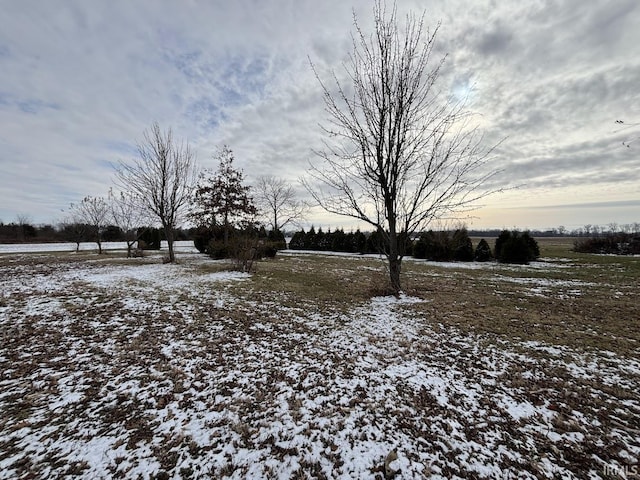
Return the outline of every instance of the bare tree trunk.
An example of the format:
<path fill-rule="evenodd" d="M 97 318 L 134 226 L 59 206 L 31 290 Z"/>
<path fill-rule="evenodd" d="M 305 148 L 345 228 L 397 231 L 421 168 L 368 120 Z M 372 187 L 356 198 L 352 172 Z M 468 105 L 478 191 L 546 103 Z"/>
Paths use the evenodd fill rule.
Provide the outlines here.
<path fill-rule="evenodd" d="M 402 289 L 400 278 L 401 276 L 401 265 L 402 259 L 397 255 L 389 254 L 388 258 L 389 264 L 390 284 L 393 294 L 397 296 L 401 293 Z"/>
<path fill-rule="evenodd" d="M 127 258 L 131 258 L 132 256 L 132 249 L 137 240 L 133 240 L 135 241 L 127 241 Z"/>
<path fill-rule="evenodd" d="M 169 258 L 169 262 L 171 263 L 175 263 L 174 241 L 173 234 L 173 230 L 170 226 L 166 225 L 164 227 L 165 236 L 168 244 Z"/>

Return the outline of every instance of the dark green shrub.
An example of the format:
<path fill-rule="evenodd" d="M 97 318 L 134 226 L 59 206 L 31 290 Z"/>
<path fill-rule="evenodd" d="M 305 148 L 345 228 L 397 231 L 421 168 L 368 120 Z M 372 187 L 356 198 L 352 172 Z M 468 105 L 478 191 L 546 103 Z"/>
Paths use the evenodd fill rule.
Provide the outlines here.
<path fill-rule="evenodd" d="M 315 239 L 315 245 L 314 250 L 322 251 L 326 251 L 331 249 L 331 232 L 326 232 L 328 233 L 323 232 L 322 228 L 320 228 L 316 234 Z"/>
<path fill-rule="evenodd" d="M 451 246 L 452 257 L 451 259 L 455 261 L 461 261 L 466 262 L 473 261 L 474 255 L 473 245 L 466 228 L 461 228 L 454 231 L 450 244 Z"/>
<path fill-rule="evenodd" d="M 139 240 L 138 244 L 140 249 L 147 250 L 160 250 L 161 246 L 161 230 L 157 228 L 146 228 L 143 233 L 139 236 Z"/>
<path fill-rule="evenodd" d="M 222 240 L 213 239 L 209 243 L 206 249 L 206 253 L 212 258 L 218 260 L 232 257 L 231 256 L 231 247 Z"/>
<path fill-rule="evenodd" d="M 261 259 L 266 257 L 267 258 L 273 258 L 277 255 L 278 249 L 275 245 L 271 243 L 267 243 L 260 248 L 258 252 L 258 258 Z"/>
<path fill-rule="evenodd" d="M 640 237 L 618 232 L 617 234 L 608 234 L 604 236 L 587 238 L 575 241 L 573 251 L 581 253 L 607 254 L 626 255 L 636 255 L 640 254 Z"/>
<path fill-rule="evenodd" d="M 434 261 L 446 261 L 451 260 L 452 256 L 450 241 L 448 232 L 435 232 L 431 230 L 421 234 L 413 249 L 414 257 Z"/>
<path fill-rule="evenodd" d="M 485 239 L 481 239 L 476 248 L 474 257 L 475 261 L 484 262 L 488 261 L 493 259 L 493 255 L 490 247 L 488 243 Z"/>
<path fill-rule="evenodd" d="M 283 250 L 287 248 L 286 240 L 284 234 L 279 230 L 272 230 L 268 232 L 267 237 L 268 242 L 271 246 L 277 250 Z M 275 252 L 274 255 L 275 257 Z"/>
<path fill-rule="evenodd" d="M 367 242 L 367 238 L 365 234 L 358 229 L 357 229 L 353 236 L 352 252 L 357 253 L 365 253 L 366 249 Z"/>
<path fill-rule="evenodd" d="M 525 231 L 522 235 L 526 239 L 529 249 L 531 256 L 531 260 L 537 260 L 540 256 L 540 250 L 537 242 L 529 233 Z"/>
<path fill-rule="evenodd" d="M 338 229 L 333 232 L 330 237 L 330 250 L 337 252 L 345 252 L 350 251 L 348 246 L 346 245 L 346 241 L 347 237 L 342 229 Z"/>
<path fill-rule="evenodd" d="M 211 230 L 207 228 L 199 228 L 193 233 L 193 237 L 194 247 L 201 253 L 207 253 L 207 249 L 210 243 L 213 238 L 213 234 Z"/>
<path fill-rule="evenodd" d="M 289 243 L 289 249 L 296 250 L 303 250 L 305 247 L 305 235 L 304 229 L 300 231 L 295 233 L 294 234 Z"/>
<path fill-rule="evenodd" d="M 304 244 L 303 248 L 306 250 L 313 250 L 317 249 L 316 237 L 317 235 L 314 226 L 311 226 L 310 230 L 304 235 Z"/>
<path fill-rule="evenodd" d="M 377 254 L 380 253 L 384 253 L 388 250 L 384 235 L 381 231 L 373 231 L 367 238 L 365 249 L 364 253 L 373 253 Z"/>
<path fill-rule="evenodd" d="M 104 230 L 102 233 L 102 241 L 108 242 L 125 241 L 125 237 L 121 229 L 117 226 L 109 225 Z"/>
<path fill-rule="evenodd" d="M 531 261 L 536 260 L 540 254 L 538 245 L 534 238 L 527 232 L 522 233 L 517 231 L 508 231 L 504 230 L 496 240 L 495 247 L 495 258 L 502 263 L 527 264 Z"/>

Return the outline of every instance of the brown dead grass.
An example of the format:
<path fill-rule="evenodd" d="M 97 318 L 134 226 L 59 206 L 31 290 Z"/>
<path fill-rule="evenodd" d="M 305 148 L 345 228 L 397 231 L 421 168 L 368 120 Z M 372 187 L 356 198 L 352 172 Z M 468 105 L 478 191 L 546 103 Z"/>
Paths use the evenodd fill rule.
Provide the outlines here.
<path fill-rule="evenodd" d="M 539 269 L 493 265 L 489 268 L 477 270 L 446 268 L 437 265 L 405 261 L 403 265 L 403 280 L 407 294 L 429 300 L 406 307 L 434 322 L 456 327 L 463 331 L 495 335 L 509 340 L 535 341 L 581 349 L 600 349 L 633 356 L 640 346 L 640 310 L 635 293 L 640 275 L 640 258 L 589 256 L 570 253 L 571 239 L 555 239 L 540 242 L 542 257 L 549 260 L 549 267 Z M 375 296 L 387 294 L 386 270 L 383 261 L 361 257 L 336 257 L 320 255 L 282 256 L 274 260 L 260 263 L 247 291 L 246 285 L 233 286 L 233 294 L 250 298 L 277 299 L 287 306 L 300 307 L 311 304 L 339 311 Z M 523 277 L 527 283 L 518 282 Z"/>

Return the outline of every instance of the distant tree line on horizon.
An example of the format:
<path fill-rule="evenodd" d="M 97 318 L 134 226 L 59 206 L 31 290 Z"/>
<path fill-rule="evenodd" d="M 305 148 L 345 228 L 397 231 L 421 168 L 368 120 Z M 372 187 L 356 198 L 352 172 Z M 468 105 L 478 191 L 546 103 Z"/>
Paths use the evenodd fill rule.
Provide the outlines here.
<path fill-rule="evenodd" d="M 55 225 L 48 224 L 36 225 L 29 223 L 22 224 L 14 222 L 7 224 L 0 222 L 0 243 L 6 244 L 11 243 L 60 243 L 95 242 L 95 236 L 92 225 L 83 223 L 74 224 L 62 223 Z M 106 242 L 126 242 L 126 236 L 120 227 L 113 225 L 106 225 L 101 232 L 101 241 Z M 140 227 L 139 232 L 141 239 L 155 237 L 157 235 L 160 241 L 166 240 L 161 229 L 153 227 Z M 188 229 L 176 229 L 176 240 L 191 240 L 195 228 Z M 147 244 L 152 245 L 150 240 Z"/>
<path fill-rule="evenodd" d="M 7 224 L 0 220 L 0 243 L 38 243 L 61 242 L 74 242 L 79 235 L 73 233 L 70 222 L 61 222 L 57 224 L 36 224 L 27 218 L 25 219 L 20 216 L 16 220 Z M 588 225 L 570 230 L 562 226 L 543 230 L 537 229 L 527 230 L 532 237 L 591 237 L 595 238 L 604 237 L 610 237 L 615 234 L 634 236 L 640 235 L 640 222 L 626 224 Z M 121 228 L 116 225 L 106 225 L 102 231 L 103 242 L 120 242 L 125 241 L 125 234 Z M 496 238 L 506 229 L 469 229 L 467 234 L 471 237 L 479 237 Z M 181 241 L 192 240 L 198 231 L 198 227 L 176 228 L 177 239 Z M 85 223 L 82 229 L 81 242 L 91 242 L 96 241 L 89 225 Z M 292 237 L 298 232 L 289 230 L 282 230 L 282 236 L 287 237 Z M 349 235 L 359 232 L 366 237 L 372 232 L 356 230 L 344 234 Z M 143 230 L 156 227 L 139 227 Z M 161 236 L 162 240 L 167 240 L 162 232 Z M 344 229 L 335 229 L 340 230 L 344 233 Z M 331 232 L 330 228 L 327 232 Z"/>

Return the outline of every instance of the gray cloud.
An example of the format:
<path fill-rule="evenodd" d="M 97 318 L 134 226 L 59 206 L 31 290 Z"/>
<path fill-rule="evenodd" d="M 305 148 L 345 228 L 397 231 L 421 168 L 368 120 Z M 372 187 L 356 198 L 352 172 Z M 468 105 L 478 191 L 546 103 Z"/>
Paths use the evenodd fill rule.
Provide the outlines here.
<path fill-rule="evenodd" d="M 286 0 L 221 2 L 90 1 L 48 2 L 27 0 L 5 3 L 0 21 L 0 155 L 0 219 L 11 222 L 17 213 L 26 213 L 39 222 L 58 220 L 62 208 L 88 194 L 106 194 L 111 162 L 132 157 L 143 130 L 156 120 L 192 144 L 202 166 L 216 167 L 211 157 L 218 145 L 229 144 L 250 181 L 262 174 L 276 174 L 294 182 L 304 172 L 322 138 L 317 124 L 325 120 L 321 91 L 309 65 L 309 57 L 323 76 L 335 69 L 339 74 L 351 44 L 349 33 L 353 23 L 351 6 L 338 0 L 319 2 Z M 495 180 L 497 186 L 523 185 L 520 190 L 537 199 L 565 195 L 591 195 L 579 204 L 606 192 L 613 214 L 617 202 L 637 202 L 640 171 L 638 151 L 621 146 L 635 131 L 616 132 L 615 119 L 640 123 L 640 60 L 635 53 L 640 37 L 640 6 L 636 0 L 597 1 L 473 2 L 431 1 L 425 16 L 428 26 L 442 20 L 437 52 L 449 54 L 439 87 L 444 95 L 467 95 L 489 142 L 506 139 L 496 151 L 494 165 L 503 171 Z M 355 12 L 363 28 L 370 28 L 370 1 L 355 0 Z M 407 0 L 398 3 L 400 18 L 411 9 L 421 12 L 423 1 Z M 312 222 L 338 224 L 339 220 L 319 215 Z"/>

